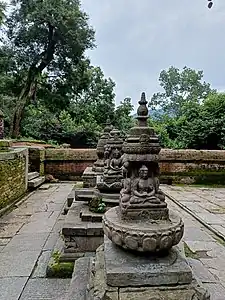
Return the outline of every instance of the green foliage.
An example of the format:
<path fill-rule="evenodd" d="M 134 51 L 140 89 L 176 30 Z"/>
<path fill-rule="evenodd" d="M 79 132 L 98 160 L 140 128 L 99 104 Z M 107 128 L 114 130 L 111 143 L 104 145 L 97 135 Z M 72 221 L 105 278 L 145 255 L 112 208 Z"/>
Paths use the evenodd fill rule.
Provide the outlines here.
<path fill-rule="evenodd" d="M 133 125 L 134 127 L 135 122 L 134 118 L 131 115 L 131 114 L 133 110 L 133 106 L 131 103 L 131 98 L 125 98 L 124 100 L 120 102 L 120 105 L 116 108 L 114 116 L 114 124 L 124 135 Z"/>
<path fill-rule="evenodd" d="M 53 261 L 47 269 L 47 273 L 48 277 L 65 278 L 71 278 L 73 271 L 74 267 L 74 263 L 72 262 L 62 262 L 60 261 L 61 255 L 59 251 L 54 251 L 52 255 Z"/>
<path fill-rule="evenodd" d="M 214 92 L 210 87 L 210 85 L 202 80 L 203 76 L 203 71 L 196 71 L 186 67 L 184 67 L 182 71 L 174 67 L 170 67 L 168 70 L 164 70 L 161 72 L 159 77 L 160 85 L 164 90 L 164 92 L 159 92 L 154 94 L 149 103 L 149 106 L 152 108 L 160 107 L 167 115 L 178 117 L 182 115 L 183 106 L 190 103 L 199 103 L 208 97 L 210 93 Z"/>
<path fill-rule="evenodd" d="M 98 207 L 96 211 L 96 212 L 100 213 L 104 213 L 106 209 L 106 204 L 104 202 L 100 202 L 102 203 L 99 203 Z"/>
<path fill-rule="evenodd" d="M 164 88 L 165 92 L 154 94 L 151 100 L 152 108 L 159 108 L 164 112 L 153 120 L 149 119 L 149 125 L 154 127 L 160 138 L 162 146 L 167 148 L 212 149 L 225 149 L 225 100 L 225 94 L 217 92 L 211 89 L 209 84 L 203 81 L 203 72 L 192 70 L 185 67 L 182 72 L 172 66 L 168 71 L 162 71 L 160 75 L 160 85 Z"/>
<path fill-rule="evenodd" d="M 89 207 L 90 211 L 98 213 L 104 213 L 106 209 L 106 205 L 103 200 L 101 196 L 97 195 L 95 196 L 91 199 L 89 201 Z"/>

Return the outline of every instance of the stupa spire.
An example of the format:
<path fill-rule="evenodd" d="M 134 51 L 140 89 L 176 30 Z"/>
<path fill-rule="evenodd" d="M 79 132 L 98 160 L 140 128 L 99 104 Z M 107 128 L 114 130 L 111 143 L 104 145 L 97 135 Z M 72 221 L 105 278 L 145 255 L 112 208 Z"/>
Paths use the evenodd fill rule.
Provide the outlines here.
<path fill-rule="evenodd" d="M 136 117 L 138 121 L 138 126 L 141 127 L 147 127 L 148 111 L 146 97 L 145 92 L 142 92 L 140 101 L 138 102 L 139 104 L 139 106 L 137 110 L 137 117 Z"/>

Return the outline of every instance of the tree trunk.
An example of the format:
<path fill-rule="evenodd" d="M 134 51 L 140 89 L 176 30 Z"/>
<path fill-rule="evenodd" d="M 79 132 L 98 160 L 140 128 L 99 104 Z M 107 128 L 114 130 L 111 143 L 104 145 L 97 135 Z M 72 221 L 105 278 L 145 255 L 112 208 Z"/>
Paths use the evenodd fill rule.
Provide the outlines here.
<path fill-rule="evenodd" d="M 13 118 L 10 130 L 10 136 L 14 138 L 18 138 L 20 134 L 20 126 L 25 106 L 29 103 L 29 101 L 32 97 L 36 91 L 38 79 L 44 69 L 50 64 L 54 57 L 55 48 L 58 38 L 57 34 L 53 27 L 49 22 L 48 27 L 49 30 L 48 35 L 48 44 L 46 50 L 35 58 L 33 63 L 30 67 L 27 75 L 27 79 L 25 85 L 22 90 L 19 96 Z"/>
<path fill-rule="evenodd" d="M 22 90 L 18 98 L 16 107 L 14 113 L 12 122 L 10 130 L 10 136 L 13 138 L 18 138 L 20 135 L 20 126 L 22 119 L 23 114 L 25 107 L 29 102 L 32 96 L 35 91 L 37 83 L 37 79 L 39 75 L 37 70 L 36 68 L 36 72 L 31 72 L 31 70 L 28 72 L 28 76 L 27 80 L 26 85 Z"/>

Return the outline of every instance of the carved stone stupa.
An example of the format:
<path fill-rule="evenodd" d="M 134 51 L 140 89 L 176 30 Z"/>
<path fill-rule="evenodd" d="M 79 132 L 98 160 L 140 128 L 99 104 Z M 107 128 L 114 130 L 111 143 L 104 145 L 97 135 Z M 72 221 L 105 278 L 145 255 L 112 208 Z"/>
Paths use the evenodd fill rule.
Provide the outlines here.
<path fill-rule="evenodd" d="M 110 121 L 111 120 L 107 119 L 105 128 L 104 128 L 103 132 L 98 141 L 97 148 L 96 150 L 98 158 L 96 162 L 94 164 L 92 168 L 92 169 L 94 172 L 102 174 L 104 170 L 104 155 L 105 145 L 107 144 L 109 137 L 111 129 L 112 131 L 112 126 Z"/>
<path fill-rule="evenodd" d="M 168 209 L 164 194 L 159 187 L 159 168 L 158 164 L 160 148 L 159 141 L 153 129 L 147 126 L 148 110 L 146 104 L 145 93 L 142 94 L 137 113 L 138 126 L 132 128 L 123 145 L 122 167 L 123 177 L 123 186 L 120 192 L 119 206 L 111 208 L 103 215 L 103 229 L 105 234 L 104 245 L 97 249 L 96 260 L 92 268 L 92 277 L 88 285 L 89 299 L 102 299 L 143 300 L 147 299 L 152 300 L 209 300 L 210 296 L 194 276 L 185 256 L 177 245 L 183 236 L 184 226 L 182 219 L 176 214 Z"/>
<path fill-rule="evenodd" d="M 120 131 L 116 129 L 113 129 L 110 133 L 107 143 L 104 148 L 104 168 L 103 175 L 98 177 L 97 178 L 97 188 L 100 192 L 111 193 L 119 193 L 122 187 L 123 172 L 122 165 L 122 152 L 123 140 L 120 135 Z"/>
<path fill-rule="evenodd" d="M 98 157 L 96 162 L 94 163 L 92 167 L 87 167 L 84 172 L 82 176 L 83 182 L 83 187 L 86 188 L 92 188 L 96 186 L 96 181 L 97 175 L 102 175 L 104 170 L 104 157 L 105 145 L 107 144 L 109 136 L 110 136 L 110 132 L 113 128 L 109 119 L 107 119 L 105 128 L 104 129 L 98 141 L 96 152 Z"/>

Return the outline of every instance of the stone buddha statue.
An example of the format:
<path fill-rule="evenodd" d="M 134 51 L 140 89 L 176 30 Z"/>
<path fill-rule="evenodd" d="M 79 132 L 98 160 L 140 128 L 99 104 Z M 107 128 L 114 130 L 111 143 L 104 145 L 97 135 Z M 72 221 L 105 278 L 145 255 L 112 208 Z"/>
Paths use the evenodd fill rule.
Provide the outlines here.
<path fill-rule="evenodd" d="M 139 170 L 139 177 L 135 180 L 134 181 L 132 188 L 132 194 L 130 200 L 130 204 L 143 204 L 148 203 L 159 204 L 161 200 L 157 198 L 155 194 L 156 194 L 156 187 L 155 187 L 153 178 L 149 177 L 148 176 L 148 169 L 144 164 Z"/>
<path fill-rule="evenodd" d="M 120 151 L 117 149 L 116 149 L 113 151 L 112 158 L 109 162 L 108 168 L 109 166 L 108 173 L 110 175 L 115 175 L 119 174 L 119 175 L 121 174 L 122 166 L 122 159 Z"/>

